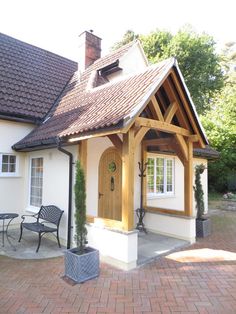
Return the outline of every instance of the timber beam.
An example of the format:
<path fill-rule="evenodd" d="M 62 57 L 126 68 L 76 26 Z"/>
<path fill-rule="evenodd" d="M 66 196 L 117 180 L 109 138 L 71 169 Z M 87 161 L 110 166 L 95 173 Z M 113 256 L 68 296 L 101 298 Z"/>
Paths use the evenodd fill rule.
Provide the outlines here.
<path fill-rule="evenodd" d="M 135 141 L 134 132 L 134 127 L 132 127 L 127 133 L 123 135 L 122 163 L 122 226 L 123 230 L 128 231 L 133 230 L 134 226 L 134 150 L 135 146 L 134 145 Z"/>
<path fill-rule="evenodd" d="M 135 147 L 141 142 L 143 138 L 150 129 L 151 128 L 146 127 L 142 127 L 136 132 L 134 140 L 136 142 L 134 143 Z"/>
<path fill-rule="evenodd" d="M 151 110 L 151 111 L 155 113 L 155 115 L 159 121 L 164 121 L 164 118 L 159 105 L 157 101 L 155 96 L 153 95 L 151 98 L 151 104 L 150 102 L 149 106 Z"/>
<path fill-rule="evenodd" d="M 188 148 L 185 140 L 183 136 L 179 134 L 175 134 L 175 137 L 177 144 L 178 142 L 179 148 L 181 151 L 182 155 L 187 162 L 188 160 Z"/>
<path fill-rule="evenodd" d="M 164 121 L 167 123 L 171 123 L 172 120 L 175 114 L 178 109 L 178 106 L 176 102 L 173 102 L 173 103 L 169 105 L 165 113 L 164 117 Z"/>
<path fill-rule="evenodd" d="M 173 142 L 173 137 L 168 137 L 166 138 L 162 138 L 146 140 L 143 141 L 143 145 L 146 146 L 162 146 L 171 145 Z"/>
<path fill-rule="evenodd" d="M 167 133 L 176 134 L 176 133 L 185 136 L 189 136 L 191 135 L 190 131 L 184 128 L 179 127 L 169 123 L 146 118 L 138 117 L 137 119 L 136 117 L 135 124 L 138 126 L 142 127 L 142 126 L 151 128 L 152 129 L 156 129 Z"/>
<path fill-rule="evenodd" d="M 78 156 L 79 154 L 78 158 L 80 161 L 81 167 L 83 168 L 85 176 L 86 178 L 87 172 L 87 140 L 83 140 L 79 142 L 78 147 Z"/>
<path fill-rule="evenodd" d="M 108 137 L 112 143 L 117 149 L 121 156 L 122 152 L 122 145 L 123 143 L 119 136 L 116 134 L 112 134 L 108 135 Z"/>
<path fill-rule="evenodd" d="M 187 145 L 188 155 L 188 159 L 184 164 L 184 203 L 185 215 L 190 216 L 192 216 L 193 212 L 193 144 L 192 142 L 188 142 Z"/>
<path fill-rule="evenodd" d="M 200 148 L 205 148 L 205 145 L 202 138 L 200 134 L 194 118 L 191 111 L 187 101 L 185 97 L 184 93 L 176 76 L 173 70 L 171 72 L 171 78 L 172 78 L 178 92 L 180 96 L 182 101 L 183 101 L 184 107 L 189 118 L 194 131 L 198 136 L 198 140 L 199 142 Z M 172 84 L 168 81 L 170 85 Z"/>

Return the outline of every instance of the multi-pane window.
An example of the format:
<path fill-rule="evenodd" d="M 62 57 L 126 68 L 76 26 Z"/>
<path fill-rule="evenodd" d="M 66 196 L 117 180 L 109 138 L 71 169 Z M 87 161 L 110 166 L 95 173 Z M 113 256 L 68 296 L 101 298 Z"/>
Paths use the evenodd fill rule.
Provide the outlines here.
<path fill-rule="evenodd" d="M 43 179 L 43 158 L 32 158 L 31 161 L 31 171 L 30 190 L 30 204 L 31 206 L 40 207 L 42 203 L 42 199 Z"/>
<path fill-rule="evenodd" d="M 3 175 L 15 175 L 16 173 L 16 156 L 11 154 L 0 154 L 0 165 L 1 163 L 0 174 Z"/>
<path fill-rule="evenodd" d="M 148 195 L 154 195 L 173 194 L 174 192 L 174 159 L 169 158 L 153 157 L 149 157 L 148 159 L 147 172 L 147 191 Z"/>

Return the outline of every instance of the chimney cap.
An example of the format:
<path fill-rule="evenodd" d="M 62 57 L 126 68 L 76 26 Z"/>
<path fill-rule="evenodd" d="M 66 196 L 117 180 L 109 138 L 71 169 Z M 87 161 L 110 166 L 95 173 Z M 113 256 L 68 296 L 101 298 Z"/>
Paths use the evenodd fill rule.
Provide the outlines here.
<path fill-rule="evenodd" d="M 90 34 L 99 39 L 102 40 L 101 38 L 96 35 L 94 35 L 94 30 L 91 29 L 87 31 L 84 31 L 77 36 L 79 37 L 83 36 L 81 35 L 88 33 L 86 34 Z"/>

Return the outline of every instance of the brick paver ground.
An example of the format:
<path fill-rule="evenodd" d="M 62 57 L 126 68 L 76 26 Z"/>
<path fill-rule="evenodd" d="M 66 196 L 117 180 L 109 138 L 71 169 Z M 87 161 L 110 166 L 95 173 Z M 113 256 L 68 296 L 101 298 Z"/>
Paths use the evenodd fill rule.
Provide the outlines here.
<path fill-rule="evenodd" d="M 116 269 L 102 263 L 100 277 L 80 285 L 72 285 L 62 279 L 64 263 L 62 258 L 57 258 L 45 260 L 16 260 L 0 256 L 0 313 L 91 313 L 203 313 L 236 313 L 236 213 L 230 212 L 222 212 L 218 215 L 212 216 L 213 228 L 211 237 L 201 240 L 188 248 L 157 260 L 140 268 L 127 272 Z"/>

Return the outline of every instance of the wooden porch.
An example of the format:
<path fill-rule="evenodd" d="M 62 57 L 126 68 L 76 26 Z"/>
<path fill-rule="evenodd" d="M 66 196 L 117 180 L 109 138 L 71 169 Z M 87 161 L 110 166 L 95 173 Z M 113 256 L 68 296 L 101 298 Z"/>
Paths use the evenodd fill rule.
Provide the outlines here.
<path fill-rule="evenodd" d="M 134 219 L 134 171 L 137 166 L 135 163 L 135 150 L 140 144 L 141 148 L 141 153 L 140 160 L 145 163 L 149 152 L 155 152 L 176 155 L 184 166 L 184 207 L 182 211 L 148 206 L 146 197 L 147 183 L 145 179 L 143 185 L 144 207 L 147 212 L 165 213 L 174 215 L 191 217 L 193 213 L 193 148 L 204 148 L 205 146 L 199 126 L 188 102 L 188 98 L 182 84 L 174 70 L 168 74 L 163 82 L 148 98 L 144 106 L 137 112 L 133 121 L 120 130 L 107 133 L 99 133 L 99 137 L 103 136 L 108 138 L 116 149 L 122 160 L 122 172 L 121 193 L 122 197 L 121 206 L 121 220 L 106 219 L 99 217 L 88 217 L 89 222 L 94 221 L 110 228 L 119 229 L 126 231 L 131 231 L 135 228 Z M 87 163 L 87 141 L 86 139 L 79 142 L 79 157 L 86 173 Z"/>

